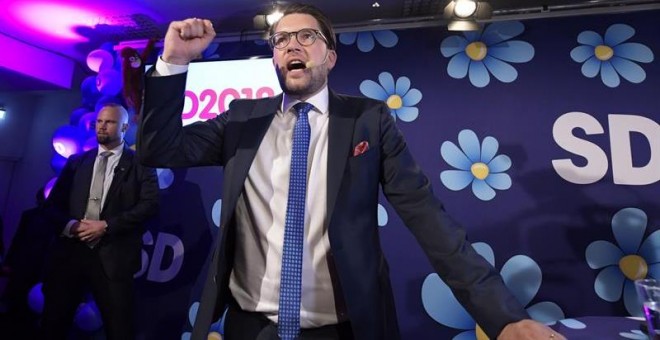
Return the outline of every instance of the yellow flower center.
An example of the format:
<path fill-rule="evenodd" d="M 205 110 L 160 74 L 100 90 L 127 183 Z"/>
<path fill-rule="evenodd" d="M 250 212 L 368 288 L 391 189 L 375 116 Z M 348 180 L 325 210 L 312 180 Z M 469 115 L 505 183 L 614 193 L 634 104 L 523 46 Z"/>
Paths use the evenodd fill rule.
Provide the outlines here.
<path fill-rule="evenodd" d="M 483 42 L 479 41 L 476 41 L 471 43 L 465 48 L 465 52 L 469 58 L 476 61 L 480 61 L 486 57 L 487 55 L 488 48 L 487 47 Z"/>
<path fill-rule="evenodd" d="M 479 325 L 477 324 L 475 329 L 476 337 L 477 340 L 489 340 L 489 338 Z"/>
<path fill-rule="evenodd" d="M 474 163 L 471 167 L 471 172 L 475 178 L 482 180 L 486 178 L 489 174 L 489 169 L 487 165 L 481 162 L 476 162 L 478 163 Z"/>
<path fill-rule="evenodd" d="M 648 272 L 648 266 L 644 258 L 643 258 L 638 255 L 628 255 L 621 258 L 619 262 L 619 267 L 625 277 L 632 281 L 645 278 Z"/>
<path fill-rule="evenodd" d="M 614 53 L 612 48 L 608 46 L 604 45 L 600 45 L 595 48 L 594 54 L 595 53 L 596 58 L 602 61 L 606 61 L 613 57 Z"/>
<path fill-rule="evenodd" d="M 390 96 L 389 97 L 386 101 L 387 104 L 390 109 L 398 109 L 402 107 L 402 99 L 399 95 L 395 94 L 394 94 Z"/>

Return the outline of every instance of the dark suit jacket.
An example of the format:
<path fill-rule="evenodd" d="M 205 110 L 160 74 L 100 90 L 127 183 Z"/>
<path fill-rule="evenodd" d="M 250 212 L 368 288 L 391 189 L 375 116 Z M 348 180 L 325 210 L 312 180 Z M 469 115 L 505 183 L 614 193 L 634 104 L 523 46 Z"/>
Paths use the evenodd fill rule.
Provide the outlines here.
<path fill-rule="evenodd" d="M 413 159 L 386 105 L 371 99 L 338 95 L 331 92 L 329 102 L 329 116 L 327 176 L 328 231 L 331 248 L 330 258 L 338 275 L 342 294 L 356 339 L 393 339 L 399 337 L 388 266 L 380 246 L 376 211 L 380 186 L 391 204 L 417 239 L 437 272 L 450 286 L 458 298 L 487 333 L 494 338 L 507 323 L 526 318 L 527 314 L 507 290 L 494 270 L 467 242 L 465 232 L 445 213 L 441 203 L 432 194 L 430 182 Z M 260 143 L 282 101 L 282 96 L 255 100 L 233 100 L 228 111 L 209 121 L 192 124 L 182 129 L 180 116 L 184 102 L 185 74 L 166 77 L 147 77 L 144 115 L 139 131 L 138 151 L 144 163 L 150 166 L 178 167 L 183 166 L 224 165 L 224 182 L 220 236 L 196 321 L 193 339 L 204 339 L 210 323 L 223 309 L 229 298 L 228 280 L 232 269 L 236 225 L 234 215 L 237 200 L 242 191 L 245 180 Z M 362 154 L 353 158 L 353 148 L 362 141 L 368 141 L 370 149 Z"/>
<path fill-rule="evenodd" d="M 140 165 L 133 151 L 125 146 L 117 166 L 99 218 L 106 221 L 108 225 L 107 232 L 97 246 L 104 271 L 109 278 L 114 278 L 130 276 L 140 269 L 140 252 L 142 243 L 143 223 L 158 211 L 158 186 L 155 170 Z M 84 217 L 89 196 L 94 164 L 99 149 L 95 148 L 84 153 L 70 156 L 47 200 L 45 210 L 55 227 L 59 236 L 68 222 L 74 219 L 79 220 Z M 66 256 L 70 244 L 73 240 L 61 240 L 55 247 L 53 257 Z"/>

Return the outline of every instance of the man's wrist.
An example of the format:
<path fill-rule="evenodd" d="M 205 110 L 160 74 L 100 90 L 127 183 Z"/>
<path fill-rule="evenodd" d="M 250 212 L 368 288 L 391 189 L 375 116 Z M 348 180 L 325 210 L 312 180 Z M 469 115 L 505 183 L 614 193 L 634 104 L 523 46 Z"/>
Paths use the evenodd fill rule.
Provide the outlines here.
<path fill-rule="evenodd" d="M 156 62 L 154 76 L 167 76 L 185 73 L 188 71 L 188 64 L 182 65 L 171 63 L 165 60 L 161 54 Z"/>
<path fill-rule="evenodd" d="M 160 58 L 166 63 L 171 65 L 184 66 L 188 65 L 190 62 L 190 60 L 188 60 L 181 58 L 177 58 L 169 57 L 165 55 L 161 55 Z"/>

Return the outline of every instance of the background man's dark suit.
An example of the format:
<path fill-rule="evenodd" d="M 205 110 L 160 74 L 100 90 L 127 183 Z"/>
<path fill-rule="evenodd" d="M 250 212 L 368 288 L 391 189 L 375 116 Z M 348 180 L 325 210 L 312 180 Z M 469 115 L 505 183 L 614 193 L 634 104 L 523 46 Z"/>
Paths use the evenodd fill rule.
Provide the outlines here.
<path fill-rule="evenodd" d="M 329 107 L 327 201 L 331 255 L 338 277 L 342 295 L 356 339 L 391 339 L 399 336 L 387 264 L 380 247 L 377 219 L 379 186 L 420 243 L 438 274 L 447 278 L 458 298 L 491 337 L 496 337 L 505 325 L 528 317 L 484 259 L 476 254 L 466 239 L 464 231 L 444 213 L 441 203 L 432 195 L 430 183 L 413 159 L 386 105 L 370 99 L 337 95 L 330 92 Z M 219 316 L 229 299 L 228 281 L 232 270 L 236 223 L 233 215 L 248 172 L 261 141 L 282 101 L 282 96 L 257 100 L 236 100 L 231 103 L 229 110 L 211 121 L 189 125 L 182 131 L 180 115 L 184 102 L 185 74 L 166 77 L 147 77 L 144 116 L 139 132 L 138 151 L 145 165 L 167 167 L 210 165 L 224 165 L 221 233 L 195 326 L 193 339 L 204 339 L 211 320 Z M 353 150 L 361 141 L 367 141 L 370 147 L 367 152 L 353 158 Z"/>
<path fill-rule="evenodd" d="M 28 306 L 28 293 L 38 283 L 43 281 L 45 260 L 56 235 L 51 223 L 46 218 L 43 212 L 44 194 L 44 188 L 40 188 L 36 195 L 36 207 L 24 211 L 21 216 L 19 224 L 8 251 L 2 268 L 8 275 L 8 282 L 2 298 L 7 301 L 7 320 L 2 329 L 8 329 L 7 334 L 20 334 L 29 339 L 36 337 L 37 314 Z"/>
<path fill-rule="evenodd" d="M 139 164 L 133 151 L 125 146 L 120 159 L 114 170 L 114 176 L 99 217 L 108 223 L 107 232 L 93 250 L 76 238 L 59 237 L 49 260 L 50 264 L 44 287 L 46 298 L 46 313 L 51 302 L 55 310 L 63 311 L 51 320 L 46 316 L 44 322 L 60 322 L 65 323 L 67 330 L 73 318 L 74 312 L 63 299 L 69 298 L 81 300 L 84 288 L 91 288 L 103 315 L 104 301 L 110 299 L 132 312 L 132 276 L 140 267 L 140 251 L 142 243 L 143 224 L 146 219 L 155 214 L 158 208 L 158 186 L 155 171 Z M 86 211 L 95 160 L 98 150 L 94 149 L 84 153 L 70 156 L 47 200 L 46 210 L 54 225 L 59 236 L 69 221 L 83 219 Z M 73 277 L 85 278 L 91 281 L 92 287 L 80 287 L 76 284 L 68 290 L 64 291 L 49 292 L 51 282 L 71 281 Z M 118 318 L 117 324 L 131 327 L 132 320 L 124 320 L 132 316 L 110 311 L 108 318 Z M 128 283 L 128 287 L 118 289 L 126 294 L 109 293 L 107 286 L 119 282 Z M 93 268 L 76 268 L 73 263 L 82 267 L 88 265 Z M 46 330 L 57 325 L 43 325 Z"/>

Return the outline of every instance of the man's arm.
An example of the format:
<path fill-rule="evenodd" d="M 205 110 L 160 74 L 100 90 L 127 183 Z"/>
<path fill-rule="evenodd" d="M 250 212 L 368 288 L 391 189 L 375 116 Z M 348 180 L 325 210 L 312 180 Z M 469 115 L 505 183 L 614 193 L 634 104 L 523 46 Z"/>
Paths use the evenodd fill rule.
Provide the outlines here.
<path fill-rule="evenodd" d="M 143 117 L 138 130 L 137 151 L 142 164 L 153 167 L 167 168 L 212 165 L 217 165 L 221 163 L 224 129 L 228 119 L 228 113 L 226 112 L 213 119 L 203 122 L 199 122 L 183 127 L 181 116 L 183 110 L 186 73 L 169 76 L 153 77 L 147 76 L 145 83 L 145 93 Z"/>
<path fill-rule="evenodd" d="M 158 212 L 159 202 L 158 191 L 159 191 L 156 173 L 155 169 L 146 167 L 139 165 L 136 160 L 135 168 L 137 172 L 135 185 L 139 188 L 138 193 L 139 197 L 135 205 L 131 208 L 118 214 L 107 217 L 104 223 L 106 224 L 105 232 L 110 233 L 118 233 L 142 225 L 146 220 L 154 215 Z"/>
<path fill-rule="evenodd" d="M 185 129 L 182 128 L 181 114 L 184 106 L 186 73 L 178 73 L 187 69 L 187 65 L 201 54 L 216 35 L 210 20 L 190 18 L 184 20 L 171 22 L 165 36 L 163 53 L 156 65 L 146 76 L 145 83 L 143 118 L 139 127 L 137 150 L 143 164 L 154 167 L 184 167 L 219 164 L 221 155 L 223 130 L 226 119 L 221 116 L 208 122 L 195 124 Z"/>
<path fill-rule="evenodd" d="M 438 275 L 447 283 L 458 300 L 473 317 L 490 338 L 495 338 L 506 325 L 529 317 L 523 308 L 508 291 L 500 277 L 491 265 L 473 249 L 467 239 L 465 230 L 446 213 L 442 204 L 433 194 L 430 182 L 413 158 L 387 107 L 383 105 L 380 115 L 382 165 L 381 166 L 381 180 L 384 194 L 416 238 Z"/>
<path fill-rule="evenodd" d="M 430 182 L 413 159 L 400 132 L 386 106 L 382 105 L 380 117 L 382 162 L 381 181 L 385 195 L 414 235 L 438 274 L 448 285 L 459 301 L 491 339 L 505 340 L 538 339 L 565 340 L 565 338 L 545 325 L 530 319 L 523 307 L 507 289 L 499 275 L 489 263 L 473 249 L 467 238 L 465 230 L 446 213 L 442 204 L 433 194 Z"/>
<path fill-rule="evenodd" d="M 80 155 L 71 155 L 67 160 L 65 165 L 58 177 L 44 204 L 43 213 L 56 229 L 56 235 L 64 234 L 67 227 L 73 232 L 75 232 L 76 223 L 71 221 L 77 221 L 80 217 L 71 216 L 69 207 L 72 187 L 73 187 L 73 181 L 77 166 L 81 160 Z"/>

